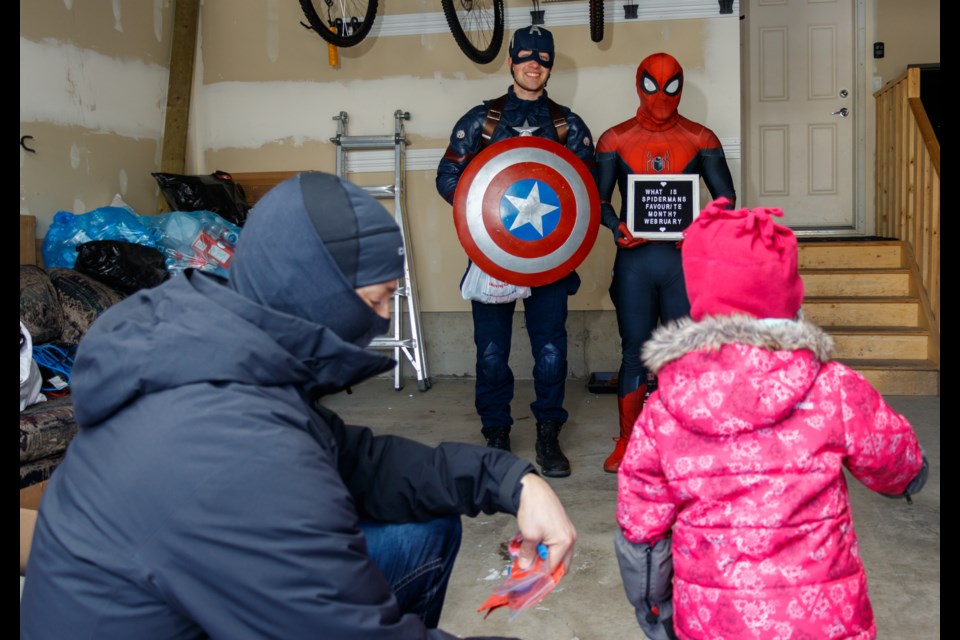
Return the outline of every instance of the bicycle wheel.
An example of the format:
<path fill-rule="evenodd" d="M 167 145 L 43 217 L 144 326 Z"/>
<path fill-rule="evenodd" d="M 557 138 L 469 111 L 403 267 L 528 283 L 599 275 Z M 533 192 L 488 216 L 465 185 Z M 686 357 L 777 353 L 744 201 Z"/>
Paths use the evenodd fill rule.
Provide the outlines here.
<path fill-rule="evenodd" d="M 368 34 L 373 24 L 378 8 L 378 0 L 300 0 L 301 8 L 309 23 L 309 27 L 327 42 L 339 47 L 349 47 L 359 44 Z M 335 30 L 329 28 L 334 26 Z"/>
<path fill-rule="evenodd" d="M 589 13 L 590 35 L 593 42 L 598 43 L 603 40 L 604 32 L 604 11 L 603 0 L 589 0 Z"/>
<path fill-rule="evenodd" d="M 495 59 L 501 49 L 504 31 L 504 15 L 503 0 L 440 0 L 450 30 L 461 51 L 472 61 L 482 64 L 488 63 Z"/>

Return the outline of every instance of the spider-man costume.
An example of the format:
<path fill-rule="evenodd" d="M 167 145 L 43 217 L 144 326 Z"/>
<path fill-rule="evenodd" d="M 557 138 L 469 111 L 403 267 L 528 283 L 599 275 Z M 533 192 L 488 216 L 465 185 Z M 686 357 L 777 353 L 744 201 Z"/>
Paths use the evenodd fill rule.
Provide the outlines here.
<path fill-rule="evenodd" d="M 620 434 L 613 452 L 603 464 L 606 471 L 617 472 L 634 423 L 643 407 L 647 386 L 647 372 L 640 359 L 640 349 L 660 321 L 667 322 L 690 314 L 682 270 L 680 249 L 675 242 L 649 241 L 633 237 L 626 224 L 627 178 L 630 174 L 700 174 L 714 199 L 723 196 L 735 201 L 735 189 L 719 139 L 711 130 L 680 115 L 677 110 L 683 87 L 683 70 L 675 58 L 665 53 L 656 53 L 643 60 L 638 67 L 636 81 L 640 104 L 635 117 L 611 128 L 600 137 L 597 146 L 598 185 L 601 201 L 602 223 L 612 231 L 618 247 L 610 293 L 616 309 L 621 342 L 622 358 L 618 379 L 618 401 Z M 610 202 L 615 183 L 619 188 L 622 203 L 620 215 L 616 214 Z"/>

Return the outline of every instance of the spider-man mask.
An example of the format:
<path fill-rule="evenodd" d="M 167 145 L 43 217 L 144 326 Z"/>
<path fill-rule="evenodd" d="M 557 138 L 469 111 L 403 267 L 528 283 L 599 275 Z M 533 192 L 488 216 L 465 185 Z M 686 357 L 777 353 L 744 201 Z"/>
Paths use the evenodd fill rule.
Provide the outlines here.
<path fill-rule="evenodd" d="M 678 109 L 683 87 L 683 70 L 677 60 L 667 53 L 655 53 L 644 59 L 637 68 L 636 82 L 641 104 L 636 116 L 647 129 L 662 130 L 674 125 L 679 116 Z"/>

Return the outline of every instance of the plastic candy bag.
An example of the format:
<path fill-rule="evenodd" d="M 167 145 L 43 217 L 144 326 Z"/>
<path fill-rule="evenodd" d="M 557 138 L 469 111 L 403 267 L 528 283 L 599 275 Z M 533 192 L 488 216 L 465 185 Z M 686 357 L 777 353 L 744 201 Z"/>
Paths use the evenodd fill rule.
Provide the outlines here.
<path fill-rule="evenodd" d="M 152 247 L 156 245 L 142 218 L 125 207 L 101 207 L 83 214 L 77 214 L 61 211 L 56 214 L 43 242 L 42 251 L 45 267 L 50 268 L 58 267 L 73 268 L 77 259 L 79 245 L 96 240 L 117 240 Z"/>
<path fill-rule="evenodd" d="M 508 576 L 502 585 L 496 587 L 488 598 L 476 611 L 481 612 L 486 611 L 485 618 L 496 609 L 505 606 L 512 610 L 511 620 L 515 618 L 520 612 L 539 603 L 553 590 L 566 573 L 562 563 L 552 574 L 548 573 L 547 565 L 548 549 L 542 544 L 538 546 L 538 556 L 532 565 L 526 569 L 520 569 L 519 558 L 520 547 L 523 539 L 519 533 L 510 540 L 508 547 L 512 562 L 508 570 Z"/>
<path fill-rule="evenodd" d="M 232 259 L 241 229 L 227 221 L 215 213 L 208 211 L 199 211 L 187 212 L 178 211 L 150 217 L 144 221 L 151 230 L 154 240 L 164 256 L 166 268 L 171 273 L 176 274 L 188 268 L 193 268 L 213 273 L 227 278 L 227 270 Z"/>
<path fill-rule="evenodd" d="M 471 261 L 461 283 L 461 292 L 463 299 L 489 304 L 501 304 L 528 297 L 532 294 L 530 287 L 520 286 L 507 283 L 497 279 L 484 272 Z"/>

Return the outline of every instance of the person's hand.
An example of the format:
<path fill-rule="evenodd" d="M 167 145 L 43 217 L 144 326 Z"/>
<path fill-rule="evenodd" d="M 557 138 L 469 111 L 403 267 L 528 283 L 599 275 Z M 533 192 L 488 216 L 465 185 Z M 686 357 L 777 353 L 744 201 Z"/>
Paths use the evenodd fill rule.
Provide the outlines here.
<path fill-rule="evenodd" d="M 626 222 L 621 222 L 614 232 L 615 240 L 616 244 L 621 248 L 628 249 L 632 249 L 648 242 L 645 238 L 638 238 L 633 236 Z"/>
<path fill-rule="evenodd" d="M 521 480 L 522 487 L 517 518 L 519 530 L 523 538 L 520 551 L 520 567 L 525 569 L 531 566 L 537 557 L 537 545 L 543 543 L 548 549 L 548 567 L 551 574 L 562 564 L 568 569 L 571 560 L 576 539 L 576 531 L 559 499 L 547 482 L 534 473 L 527 473 Z"/>

